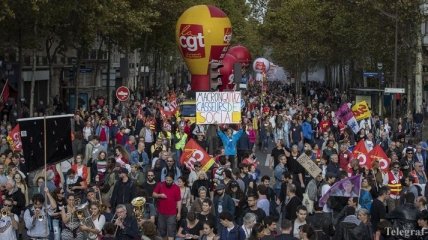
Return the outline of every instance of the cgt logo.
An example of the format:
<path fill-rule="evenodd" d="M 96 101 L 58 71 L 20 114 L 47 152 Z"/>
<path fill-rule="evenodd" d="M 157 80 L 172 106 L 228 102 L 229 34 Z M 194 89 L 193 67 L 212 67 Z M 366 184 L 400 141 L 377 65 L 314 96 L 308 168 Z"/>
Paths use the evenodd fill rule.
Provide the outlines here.
<path fill-rule="evenodd" d="M 185 163 L 186 167 L 189 169 L 194 169 L 194 163 L 198 162 L 202 162 L 203 161 L 205 157 L 204 153 L 200 150 L 196 149 L 194 149 L 191 155 Z"/>
<path fill-rule="evenodd" d="M 223 42 L 226 44 L 230 44 L 232 37 L 232 28 L 224 28 L 224 37 Z"/>
<path fill-rule="evenodd" d="M 185 58 L 205 58 L 205 47 L 203 31 L 203 25 L 188 24 L 184 24 L 180 26 L 179 42 L 183 53 Z"/>

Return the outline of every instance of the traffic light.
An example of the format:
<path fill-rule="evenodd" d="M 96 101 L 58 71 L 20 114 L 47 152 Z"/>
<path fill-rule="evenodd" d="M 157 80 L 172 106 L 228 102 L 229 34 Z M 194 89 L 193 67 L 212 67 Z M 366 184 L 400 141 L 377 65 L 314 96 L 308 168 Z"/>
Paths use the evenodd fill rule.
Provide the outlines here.
<path fill-rule="evenodd" d="M 219 85 L 222 85 L 221 78 L 220 68 L 223 67 L 223 64 L 219 62 L 211 62 L 210 65 L 209 70 L 210 68 L 210 89 L 213 90 L 217 90 Z"/>

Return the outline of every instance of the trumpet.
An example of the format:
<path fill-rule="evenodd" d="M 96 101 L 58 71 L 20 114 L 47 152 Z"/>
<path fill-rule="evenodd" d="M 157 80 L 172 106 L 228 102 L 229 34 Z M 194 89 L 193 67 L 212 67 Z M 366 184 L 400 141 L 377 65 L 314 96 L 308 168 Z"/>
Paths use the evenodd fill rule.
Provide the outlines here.
<path fill-rule="evenodd" d="M 93 221 L 92 218 L 95 215 L 93 214 L 89 216 L 82 221 L 81 224 L 82 225 L 89 227 L 91 229 L 95 229 L 95 226 Z M 90 232 L 88 234 L 88 239 L 94 240 L 97 239 L 98 235 L 94 233 Z"/>
<path fill-rule="evenodd" d="M 35 210 L 38 210 L 37 219 L 37 220 L 41 222 L 42 221 L 43 221 L 45 217 L 44 216 L 41 211 L 43 211 L 39 208 L 35 208 Z"/>

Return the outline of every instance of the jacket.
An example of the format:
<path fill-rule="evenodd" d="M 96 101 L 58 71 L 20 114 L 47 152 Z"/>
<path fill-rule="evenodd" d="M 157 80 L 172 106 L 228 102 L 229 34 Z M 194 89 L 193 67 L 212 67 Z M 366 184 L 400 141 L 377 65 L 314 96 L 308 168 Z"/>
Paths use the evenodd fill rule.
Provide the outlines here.
<path fill-rule="evenodd" d="M 237 133 L 231 134 L 233 135 L 229 138 L 223 131 L 218 131 L 218 134 L 223 144 L 225 151 L 225 155 L 228 156 L 234 156 L 237 154 L 236 147 L 237 143 L 243 132 L 243 131 L 241 128 Z"/>
<path fill-rule="evenodd" d="M 363 240 L 370 239 L 370 237 L 366 227 L 365 228 L 364 224 L 359 221 L 355 215 L 349 215 L 345 217 L 345 219 L 341 222 L 340 222 L 336 229 L 335 236 L 334 234 L 333 240 Z"/>
<path fill-rule="evenodd" d="M 116 181 L 112 194 L 110 201 L 111 207 L 114 208 L 119 204 L 125 204 L 130 203 L 132 199 L 134 199 L 136 192 L 136 185 L 129 177 L 128 182 L 124 183 L 120 180 Z"/>
<path fill-rule="evenodd" d="M 144 167 L 150 163 L 149 157 L 148 157 L 147 153 L 143 151 L 144 152 L 139 153 L 138 150 L 136 150 L 131 152 L 130 163 L 131 165 L 139 163 L 142 167 Z M 140 160 L 140 154 L 143 161 L 141 163 Z"/>
<path fill-rule="evenodd" d="M 240 226 L 236 225 L 235 225 L 233 229 L 230 231 L 227 230 L 227 228 L 223 228 L 220 234 L 220 240 L 245 240 L 246 238 L 245 232 L 244 231 Z"/>
<path fill-rule="evenodd" d="M 303 135 L 305 139 L 312 140 L 313 138 L 313 132 L 311 124 L 309 122 L 305 121 L 302 125 L 302 129 Z"/>
<path fill-rule="evenodd" d="M 233 200 L 229 195 L 225 194 L 224 195 L 221 200 L 219 196 L 217 196 L 215 197 L 213 203 L 215 216 L 219 217 L 218 207 L 220 203 L 222 206 L 222 211 L 227 211 L 233 215 L 235 215 L 235 204 Z"/>

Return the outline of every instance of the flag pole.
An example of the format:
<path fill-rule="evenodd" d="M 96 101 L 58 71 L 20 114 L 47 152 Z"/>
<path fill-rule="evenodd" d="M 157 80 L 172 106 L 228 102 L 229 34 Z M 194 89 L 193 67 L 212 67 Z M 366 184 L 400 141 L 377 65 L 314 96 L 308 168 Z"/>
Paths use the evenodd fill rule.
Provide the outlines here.
<path fill-rule="evenodd" d="M 43 134 L 44 138 L 44 157 L 45 181 L 45 190 L 47 187 L 47 154 L 47 145 L 46 128 L 46 115 L 44 115 L 44 130 Z M 45 192 L 45 203 L 48 198 L 47 194 Z M 47 220 L 46 223 L 47 229 L 49 229 L 49 224 Z"/>
<path fill-rule="evenodd" d="M 5 100 L 3 98 L 3 94 L 6 87 L 8 83 L 8 79 L 7 77 L 6 82 L 4 85 L 0 95 L 2 103 L 3 102 L 5 102 Z"/>

